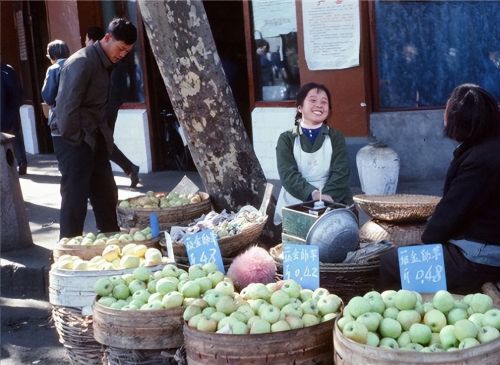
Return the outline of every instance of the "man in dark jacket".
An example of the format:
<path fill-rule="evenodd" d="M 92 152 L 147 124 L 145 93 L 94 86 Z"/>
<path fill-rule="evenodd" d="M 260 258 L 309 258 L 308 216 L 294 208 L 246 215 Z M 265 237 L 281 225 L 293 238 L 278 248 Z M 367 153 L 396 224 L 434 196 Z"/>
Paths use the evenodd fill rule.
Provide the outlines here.
<path fill-rule="evenodd" d="M 67 59 L 61 72 L 59 88 L 56 101 L 54 122 L 51 126 L 51 131 L 62 136 L 54 146 L 61 174 L 61 187 L 60 238 L 82 235 L 87 207 L 87 202 L 89 198 L 95 214 L 97 229 L 102 232 L 119 231 L 116 215 L 116 207 L 118 195 L 109 160 L 113 147 L 113 133 L 105 118 L 105 108 L 109 97 L 110 73 L 112 66 L 126 56 L 132 49 L 137 37 L 136 27 L 126 19 L 117 18 L 112 20 L 104 37 L 93 45 L 79 50 Z"/>

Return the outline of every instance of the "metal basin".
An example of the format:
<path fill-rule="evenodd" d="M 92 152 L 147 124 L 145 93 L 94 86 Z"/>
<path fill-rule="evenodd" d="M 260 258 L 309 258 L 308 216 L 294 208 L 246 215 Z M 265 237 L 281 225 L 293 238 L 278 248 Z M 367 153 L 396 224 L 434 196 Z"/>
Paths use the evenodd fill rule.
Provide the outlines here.
<path fill-rule="evenodd" d="M 319 248 L 319 258 L 322 263 L 338 263 L 344 260 L 348 252 L 356 250 L 359 246 L 359 230 L 357 218 L 353 212 L 346 208 L 334 209 L 322 215 L 311 227 L 306 238 L 306 244 L 317 245 Z"/>

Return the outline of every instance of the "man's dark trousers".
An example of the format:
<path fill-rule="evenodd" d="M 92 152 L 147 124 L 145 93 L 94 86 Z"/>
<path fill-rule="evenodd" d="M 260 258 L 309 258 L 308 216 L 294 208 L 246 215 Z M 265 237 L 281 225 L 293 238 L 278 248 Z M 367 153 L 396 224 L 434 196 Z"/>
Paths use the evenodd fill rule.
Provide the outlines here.
<path fill-rule="evenodd" d="M 116 214 L 116 207 L 118 196 L 116 184 L 114 180 L 104 139 L 99 132 L 96 138 L 96 145 L 94 150 L 84 142 L 77 145 L 69 143 L 61 137 L 52 138 L 62 177 L 60 190 L 62 198 L 60 216 L 60 238 L 78 236 L 82 234 L 87 210 L 87 202 L 89 198 L 94 212 L 98 232 L 114 232 L 119 231 Z"/>

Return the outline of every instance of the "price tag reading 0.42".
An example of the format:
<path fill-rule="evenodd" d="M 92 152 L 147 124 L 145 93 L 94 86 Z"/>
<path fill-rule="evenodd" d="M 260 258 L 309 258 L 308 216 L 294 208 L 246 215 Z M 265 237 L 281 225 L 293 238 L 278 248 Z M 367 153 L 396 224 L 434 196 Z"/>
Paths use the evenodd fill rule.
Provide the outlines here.
<path fill-rule="evenodd" d="M 223 273 L 225 273 L 222 259 L 218 243 L 217 236 L 213 230 L 203 230 L 203 231 L 188 235 L 186 235 L 183 239 L 187 252 L 190 265 L 212 263 L 216 263 L 219 270 Z"/>
<path fill-rule="evenodd" d="M 304 288 L 314 290 L 319 287 L 319 251 L 317 246 L 297 244 L 289 244 L 284 244 L 283 253 L 284 279 L 291 279 L 299 283 Z"/>
<path fill-rule="evenodd" d="M 447 288 L 443 252 L 441 244 L 427 244 L 423 245 L 398 247 L 398 256 L 400 269 L 401 287 L 404 289 L 411 290 L 423 293 L 433 293 Z"/>

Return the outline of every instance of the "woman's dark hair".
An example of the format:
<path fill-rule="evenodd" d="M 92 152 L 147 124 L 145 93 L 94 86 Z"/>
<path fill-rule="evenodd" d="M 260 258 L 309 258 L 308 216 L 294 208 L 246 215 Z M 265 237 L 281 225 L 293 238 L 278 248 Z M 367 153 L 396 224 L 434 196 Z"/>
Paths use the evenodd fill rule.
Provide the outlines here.
<path fill-rule="evenodd" d="M 104 31 L 101 27 L 97 26 L 92 26 L 87 29 L 87 35 L 88 39 L 93 41 L 96 42 L 100 40 L 104 37 Z"/>
<path fill-rule="evenodd" d="M 65 58 L 69 57 L 70 53 L 69 48 L 65 42 L 61 40 L 56 39 L 56 40 L 50 42 L 47 46 L 47 54 L 48 58 L 54 61 Z"/>
<path fill-rule="evenodd" d="M 302 106 L 306 97 L 309 92 L 314 89 L 323 91 L 326 93 L 329 105 L 329 110 L 332 110 L 331 96 L 330 92 L 325 85 L 311 82 L 303 85 L 298 92 L 296 98 L 296 107 Z M 302 112 L 297 111 L 295 118 L 296 124 L 302 117 Z"/>
<path fill-rule="evenodd" d="M 108 33 L 110 33 L 113 38 L 118 41 L 123 41 L 125 44 L 130 45 L 135 43 L 137 39 L 137 30 L 135 26 L 128 20 L 124 18 L 114 18 L 109 24 L 108 29 Z"/>
<path fill-rule="evenodd" d="M 446 125 L 444 131 L 446 136 L 459 142 L 465 142 L 476 143 L 490 136 L 496 135 L 500 133 L 500 111 L 496 100 L 489 92 L 477 85 L 473 84 L 463 84 L 456 87 L 453 91 L 447 103 L 445 114 Z"/>

